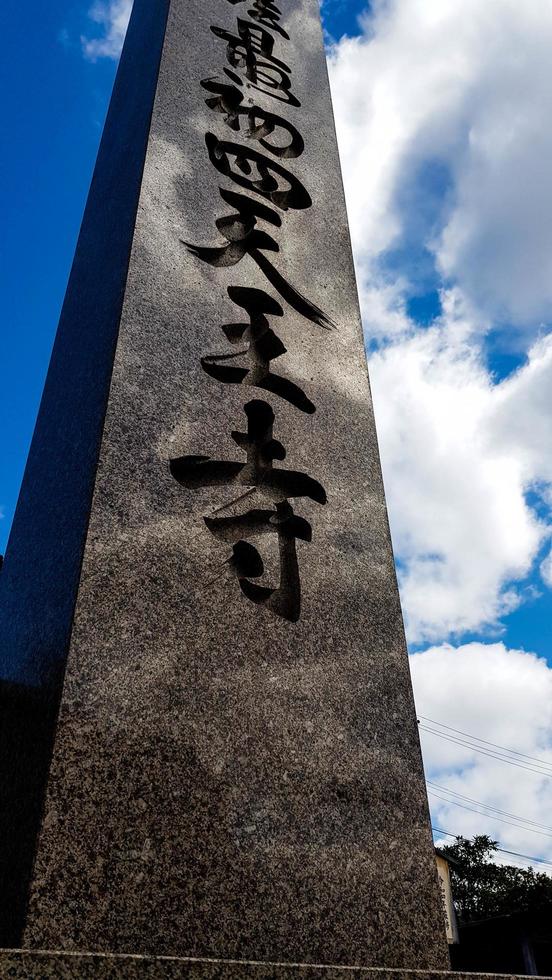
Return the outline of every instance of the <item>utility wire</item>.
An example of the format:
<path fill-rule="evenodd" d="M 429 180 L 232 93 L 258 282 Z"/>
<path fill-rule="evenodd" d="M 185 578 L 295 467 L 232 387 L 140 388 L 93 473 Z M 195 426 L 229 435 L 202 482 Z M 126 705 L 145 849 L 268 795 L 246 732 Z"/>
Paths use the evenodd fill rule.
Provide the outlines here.
<path fill-rule="evenodd" d="M 511 753 L 526 759 L 543 765 L 549 767 L 552 771 L 552 763 L 526 754 L 510 748 L 505 747 L 495 743 L 456 729 L 443 723 L 436 721 L 425 716 L 418 716 L 423 720 L 439 727 L 444 728 L 457 734 L 478 742 L 480 742 L 506 752 Z"/>
<path fill-rule="evenodd" d="M 527 855 L 497 847 L 496 850 L 503 853 L 523 858 L 530 861 L 546 865 L 552 868 L 552 862 L 549 862 L 543 859 Z M 456 839 L 464 835 L 454 834 L 432 826 L 432 830 L 436 833 Z"/>
<path fill-rule="evenodd" d="M 552 775 L 552 765 L 548 768 L 544 768 L 548 764 L 542 763 L 528 764 L 517 760 L 508 755 L 503 754 L 501 751 L 496 751 L 492 749 L 482 748 L 472 741 L 470 736 L 463 738 L 453 735 L 449 735 L 423 724 L 419 723 L 420 729 L 434 734 L 443 739 L 459 744 L 486 755 L 506 761 L 511 764 L 521 768 L 526 768 L 532 771 L 544 772 L 548 775 Z"/>
<path fill-rule="evenodd" d="M 450 736 L 423 725 L 419 725 L 420 729 L 447 741 L 470 749 L 470 750 L 521 769 L 535 773 L 546 778 L 552 778 L 552 770 L 539 769 L 535 767 L 528 766 L 516 761 L 509 757 L 485 749 L 479 748 L 471 743 L 456 737 Z"/>
<path fill-rule="evenodd" d="M 476 805 L 514 819 L 534 826 L 550 832 L 552 835 L 552 827 L 537 822 L 528 818 L 526 818 L 502 810 L 493 806 L 474 799 L 447 787 L 442 786 L 429 779 L 426 781 L 428 785 L 442 792 L 449 794 L 467 802 L 476 804 Z"/>
<path fill-rule="evenodd" d="M 511 758 L 494 751 L 481 748 L 469 741 L 437 731 L 424 725 L 420 725 L 420 730 L 433 734 L 442 739 L 457 745 L 470 749 L 470 750 L 494 759 L 508 764 L 549 778 L 552 777 L 552 771 L 538 768 L 526 765 Z"/>
<path fill-rule="evenodd" d="M 530 861 L 534 861 L 552 868 L 552 863 L 542 859 L 530 856 L 509 850 L 499 848 L 500 852 L 523 858 Z"/>
<path fill-rule="evenodd" d="M 513 822 L 496 815 L 487 814 L 480 810 L 477 810 L 461 802 L 448 799 L 435 792 L 434 790 L 429 789 L 429 794 L 434 797 L 450 805 L 454 805 L 477 814 L 490 817 L 495 820 L 516 828 L 521 829 L 527 832 L 532 832 L 552 839 L 552 834 L 547 832 L 528 827 L 522 824 Z"/>

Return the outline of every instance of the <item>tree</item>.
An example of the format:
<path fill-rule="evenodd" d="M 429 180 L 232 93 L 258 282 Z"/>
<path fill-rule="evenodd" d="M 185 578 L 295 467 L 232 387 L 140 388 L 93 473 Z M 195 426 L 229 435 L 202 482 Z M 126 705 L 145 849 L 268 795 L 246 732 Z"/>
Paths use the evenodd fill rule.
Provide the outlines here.
<path fill-rule="evenodd" d="M 486 835 L 477 835 L 471 841 L 457 836 L 455 843 L 442 848 L 444 854 L 451 859 L 451 872 L 454 900 L 460 920 L 464 922 L 523 912 L 534 913 L 548 910 L 552 913 L 552 878 L 543 873 L 535 872 L 533 868 L 524 869 L 509 865 L 497 865 L 491 860 L 499 844 Z"/>

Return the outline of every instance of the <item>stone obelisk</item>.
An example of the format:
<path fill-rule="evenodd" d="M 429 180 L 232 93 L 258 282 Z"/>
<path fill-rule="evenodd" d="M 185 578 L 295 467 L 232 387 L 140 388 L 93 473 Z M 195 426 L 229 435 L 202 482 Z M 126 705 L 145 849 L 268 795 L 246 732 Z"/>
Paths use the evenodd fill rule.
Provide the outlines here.
<path fill-rule="evenodd" d="M 41 949 L 431 969 L 448 964 L 415 717 L 369 388 L 317 0 L 152 0 L 135 0 L 1 582 L 2 695 L 16 720 L 8 725 L 15 747 L 3 754 L 6 785 L 12 785 L 11 856 L 6 865 L 14 902 L 2 920 L 10 944 Z"/>

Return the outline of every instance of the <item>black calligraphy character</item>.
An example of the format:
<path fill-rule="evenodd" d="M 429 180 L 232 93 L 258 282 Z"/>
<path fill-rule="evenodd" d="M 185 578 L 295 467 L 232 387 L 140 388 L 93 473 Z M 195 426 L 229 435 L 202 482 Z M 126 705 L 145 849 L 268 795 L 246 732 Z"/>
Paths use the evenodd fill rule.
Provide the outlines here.
<path fill-rule="evenodd" d="M 271 373 L 270 362 L 286 353 L 286 348 L 271 328 L 266 315 L 283 316 L 282 307 L 264 291 L 252 288 L 232 286 L 228 288 L 228 295 L 234 303 L 247 311 L 250 322 L 225 324 L 222 329 L 229 342 L 243 348 L 236 353 L 206 355 L 201 360 L 202 367 L 208 375 L 225 384 L 240 384 L 257 387 L 277 395 L 302 411 L 311 414 L 315 412 L 315 406 L 298 386 L 286 378 Z M 245 356 L 248 367 L 236 366 L 227 362 Z M 247 344 L 244 349 L 243 342 Z"/>
<path fill-rule="evenodd" d="M 233 131 L 241 131 L 240 116 L 245 117 L 243 131 L 244 138 L 258 141 L 263 148 L 279 158 L 297 158 L 304 152 L 304 141 L 300 133 L 291 123 L 279 116 L 257 106 L 247 107 L 242 105 L 244 96 L 237 87 L 209 77 L 201 82 L 203 88 L 214 94 L 204 102 L 214 111 L 222 114 L 226 125 Z M 276 132 L 281 131 L 291 137 L 283 146 L 268 140 L 267 137 Z"/>
<path fill-rule="evenodd" d="M 321 309 L 307 299 L 286 280 L 264 254 L 264 251 L 279 252 L 279 246 L 271 236 L 256 227 L 258 218 L 278 227 L 282 224 L 278 214 L 272 209 L 244 195 L 218 188 L 223 200 L 235 208 L 235 213 L 216 220 L 215 225 L 227 242 L 220 246 L 199 246 L 183 241 L 189 251 L 201 260 L 215 267 L 226 267 L 235 265 L 241 261 L 245 255 L 250 255 L 276 290 L 300 315 L 326 329 L 334 328 L 335 324 Z"/>
<path fill-rule="evenodd" d="M 249 64 L 254 71 L 255 55 L 261 55 L 269 59 L 290 75 L 292 69 L 284 62 L 274 56 L 274 50 L 275 40 L 272 34 L 261 26 L 237 17 L 237 36 L 226 29 L 214 25 L 209 29 L 218 37 L 227 42 L 227 58 L 232 67 L 245 67 Z"/>
<path fill-rule="evenodd" d="M 214 95 L 205 100 L 208 107 L 214 111 L 223 114 L 226 125 L 234 131 L 240 131 L 240 113 L 248 111 L 241 107 L 244 96 L 236 86 L 219 81 L 214 78 L 209 78 L 201 81 L 202 87 Z"/>
<path fill-rule="evenodd" d="M 312 535 L 309 523 L 295 516 L 289 502 L 289 498 L 306 497 L 320 504 L 326 504 L 326 493 L 320 483 L 304 473 L 273 467 L 274 459 L 283 460 L 287 454 L 281 443 L 273 438 L 274 413 L 266 401 L 252 400 L 243 407 L 247 417 L 247 433 L 232 431 L 232 438 L 246 453 L 246 462 L 213 460 L 206 456 L 186 456 L 171 460 L 170 467 L 173 477 L 184 487 L 195 490 L 203 487 L 235 485 L 257 489 L 272 505 L 273 511 L 254 511 L 236 518 L 203 518 L 212 534 L 229 541 L 236 541 L 262 533 L 274 532 L 278 535 L 280 563 L 280 585 L 276 590 L 258 586 L 238 574 L 241 589 L 250 600 L 266 606 L 276 614 L 292 621 L 298 621 L 300 610 L 300 583 L 295 544 L 296 537 L 309 541 Z"/>
<path fill-rule="evenodd" d="M 183 486 L 189 489 L 198 489 L 204 487 L 237 485 L 247 487 L 255 487 L 275 505 L 296 497 L 305 497 L 321 504 L 326 504 L 326 493 L 320 483 L 305 473 L 274 467 L 272 461 L 285 459 L 286 452 L 282 444 L 272 436 L 274 417 L 273 409 L 264 401 L 254 399 L 244 406 L 248 424 L 248 433 L 232 431 L 232 439 L 246 452 L 246 462 L 214 460 L 207 456 L 185 456 L 171 460 L 170 467 L 172 475 Z"/>
<path fill-rule="evenodd" d="M 285 40 L 289 40 L 289 35 L 279 23 L 281 16 L 281 12 L 277 6 L 269 0 L 265 2 L 262 0 L 254 0 L 253 8 L 248 9 L 247 14 L 254 20 L 279 33 Z"/>
<path fill-rule="evenodd" d="M 275 161 L 268 158 L 254 149 L 241 146 L 237 143 L 218 139 L 213 133 L 207 132 L 205 140 L 211 163 L 222 174 L 233 180 L 236 184 L 265 198 L 282 210 L 292 209 L 302 210 L 312 206 L 312 199 L 298 178 Z"/>
<path fill-rule="evenodd" d="M 250 575 L 239 575 L 240 587 L 245 596 L 252 601 L 267 608 L 276 615 L 291 622 L 296 622 L 300 619 L 301 603 L 301 586 L 295 541 L 299 539 L 309 543 L 312 539 L 312 529 L 310 524 L 304 519 L 295 515 L 290 503 L 281 503 L 271 510 L 252 510 L 245 514 L 226 518 L 203 518 L 209 530 L 217 539 L 227 542 L 237 542 L 243 544 L 243 540 L 253 536 L 269 534 L 277 535 L 278 541 L 280 572 L 280 580 L 278 588 L 269 588 L 249 581 Z"/>
<path fill-rule="evenodd" d="M 226 56 L 231 68 L 241 70 L 252 87 L 279 101 L 284 102 L 294 107 L 300 106 L 300 102 L 291 91 L 291 69 L 287 64 L 273 55 L 274 37 L 262 27 L 253 23 L 249 23 L 238 18 L 238 34 L 233 34 L 222 27 L 212 26 L 211 31 L 218 37 L 227 42 Z M 236 74 L 225 69 L 225 73 L 236 81 Z"/>
<path fill-rule="evenodd" d="M 247 13 L 252 19 L 256 20 L 277 31 L 287 40 L 289 40 L 289 36 L 281 27 L 278 22 L 281 18 L 281 11 L 272 0 L 254 0 L 253 7 L 248 9 Z M 246 0 L 228 0 L 231 4 L 235 5 Z"/>

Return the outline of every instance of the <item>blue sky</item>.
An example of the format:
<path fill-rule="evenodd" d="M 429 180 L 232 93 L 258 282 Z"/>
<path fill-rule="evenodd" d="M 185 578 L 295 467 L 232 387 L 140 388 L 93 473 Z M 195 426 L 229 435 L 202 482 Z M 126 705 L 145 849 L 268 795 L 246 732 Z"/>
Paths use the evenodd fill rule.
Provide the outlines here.
<path fill-rule="evenodd" d="M 325 0 L 322 5 L 332 87 L 387 494 L 419 713 L 552 763 L 552 562 L 549 558 L 552 496 L 552 252 L 551 81 L 552 9 L 542 0 L 528 0 L 524 6 L 505 0 L 475 0 L 388 0 L 369 6 L 361 0 Z M 10 3 L 4 21 L 9 44 L 2 63 L 6 141 L 0 190 L 8 234 L 2 258 L 1 301 L 5 312 L 0 385 L 0 552 L 4 551 L 15 505 L 131 0 L 52 0 L 46 5 L 30 0 L 25 5 Z M 467 796 L 544 823 L 552 805 L 549 782 L 424 735 L 424 757 L 430 775 Z M 551 841 L 492 822 L 487 814 L 485 828 L 515 849 L 552 858 Z M 437 825 L 468 833 L 481 828 L 481 819 L 453 806 L 433 801 Z"/>
<path fill-rule="evenodd" d="M 325 0 L 322 7 L 324 27 L 330 37 L 336 41 L 345 36 L 354 36 L 360 34 L 359 18 L 367 14 L 371 5 L 364 0 Z"/>
<path fill-rule="evenodd" d="M 115 70 L 115 62 L 106 58 L 93 64 L 83 57 L 79 35 L 90 26 L 86 4 L 70 3 L 66 0 L 52 0 L 48 3 L 9 4 L 3 19 L 4 29 L 15 42 L 7 46 L 0 70 L 2 74 L 4 132 L 9 135 L 3 149 L 3 179 L 0 185 L 0 206 L 8 233 L 4 238 L 0 287 L 5 326 L 2 337 L 0 404 L 2 448 L 0 455 L 0 505 L 5 516 L 0 521 L 0 552 L 4 551 L 37 411 L 52 344 Z"/>

